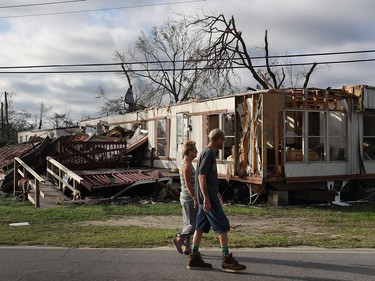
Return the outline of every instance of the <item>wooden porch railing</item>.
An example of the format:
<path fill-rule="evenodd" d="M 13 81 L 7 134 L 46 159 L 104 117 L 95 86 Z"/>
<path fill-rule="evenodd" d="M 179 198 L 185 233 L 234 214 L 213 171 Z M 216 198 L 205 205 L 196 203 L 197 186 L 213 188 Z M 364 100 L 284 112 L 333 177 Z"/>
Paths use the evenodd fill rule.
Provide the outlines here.
<path fill-rule="evenodd" d="M 59 155 L 58 158 L 58 162 L 65 166 L 75 170 L 86 169 L 100 168 L 104 167 L 109 168 L 126 167 L 127 163 L 127 154 L 126 149 L 127 145 L 126 141 L 119 142 L 107 141 L 60 141 L 58 148 Z"/>
<path fill-rule="evenodd" d="M 69 188 L 72 192 L 73 196 L 73 200 L 78 199 L 82 198 L 81 197 L 80 191 L 77 189 L 79 184 L 83 181 L 83 178 L 82 178 L 75 173 L 73 172 L 57 161 L 50 157 L 47 157 L 47 175 L 48 179 L 53 179 L 57 181 L 58 182 L 58 186 L 61 191 L 64 187 Z M 72 184 L 69 183 L 70 180 L 73 180 Z"/>
<path fill-rule="evenodd" d="M 14 161 L 14 176 L 13 191 L 13 195 L 16 196 L 17 192 L 17 187 L 21 187 L 23 190 L 23 192 L 26 196 L 30 190 L 34 190 L 35 194 L 35 198 L 34 202 L 36 207 L 40 207 L 40 184 L 46 181 L 40 176 L 30 167 L 19 158 L 15 156 Z"/>

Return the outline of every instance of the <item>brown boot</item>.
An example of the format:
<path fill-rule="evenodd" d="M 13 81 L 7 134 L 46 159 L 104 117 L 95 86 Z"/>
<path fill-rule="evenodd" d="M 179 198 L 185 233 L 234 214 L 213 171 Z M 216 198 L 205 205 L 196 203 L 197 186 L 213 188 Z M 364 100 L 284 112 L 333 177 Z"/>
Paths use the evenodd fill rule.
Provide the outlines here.
<path fill-rule="evenodd" d="M 222 261 L 222 271 L 235 273 L 238 272 L 242 271 L 246 269 L 246 266 L 238 263 L 238 261 L 232 256 L 232 252 L 231 254 L 227 256 L 223 256 Z"/>
<path fill-rule="evenodd" d="M 190 254 L 189 257 L 189 262 L 187 268 L 192 270 L 199 269 L 212 269 L 212 265 L 208 263 L 205 263 L 202 258 L 200 254 Z"/>

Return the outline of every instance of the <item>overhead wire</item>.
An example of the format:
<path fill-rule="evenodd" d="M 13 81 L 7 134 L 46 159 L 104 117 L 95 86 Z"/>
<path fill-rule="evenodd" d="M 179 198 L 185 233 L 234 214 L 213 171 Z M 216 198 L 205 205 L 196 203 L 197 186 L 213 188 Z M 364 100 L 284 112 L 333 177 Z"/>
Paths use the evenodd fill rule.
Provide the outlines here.
<path fill-rule="evenodd" d="M 62 4 L 76 2 L 83 2 L 88 0 L 67 0 L 65 1 L 60 1 L 48 2 L 36 3 L 24 4 L 10 5 L 4 6 L 0 6 L 0 9 L 19 8 L 24 7 L 43 6 L 47 5 Z"/>
<path fill-rule="evenodd" d="M 21 69 L 34 68 L 48 68 L 71 67 L 79 67 L 108 66 L 112 66 L 124 64 L 130 65 L 151 64 L 169 63 L 172 61 L 163 60 L 158 61 L 144 61 L 124 63 L 120 62 L 116 63 L 93 63 L 71 64 L 60 64 L 38 65 L 11 66 L 0 66 L 0 69 L 18 69 L 23 68 Z M 271 55 L 267 58 L 282 58 L 301 57 L 316 56 L 339 55 L 354 54 L 371 53 L 375 53 L 375 50 L 358 50 L 354 51 L 329 52 L 319 53 L 294 54 L 280 55 Z M 174 63 L 197 62 L 206 62 L 210 59 L 200 59 L 198 60 L 175 60 Z M 252 60 L 259 59 L 265 59 L 265 56 L 255 56 L 251 58 Z M 306 64 L 312 64 L 311 62 Z"/>
<path fill-rule="evenodd" d="M 172 61 L 144 61 L 142 62 L 135 62 L 123 63 L 119 62 L 115 63 L 97 63 L 75 64 L 60 64 L 38 65 L 12 66 L 0 66 L 0 70 L 15 69 L 29 69 L 52 68 L 82 68 L 119 66 L 123 64 L 131 65 L 154 64 L 166 64 Z M 1 74 L 42 74 L 73 73 L 122 73 L 124 70 L 116 69 L 108 69 L 90 70 L 85 69 L 81 70 L 59 70 L 37 71 L 0 71 Z M 324 61 L 305 62 L 293 63 L 294 62 L 286 63 L 280 63 L 272 65 L 272 67 L 307 66 L 312 65 L 315 63 L 319 65 L 353 63 L 368 62 L 375 61 L 375 58 L 369 58 L 365 59 L 338 60 Z M 282 55 L 268 56 L 275 58 L 298 57 L 336 55 L 367 53 L 375 52 L 375 50 L 364 50 L 360 51 L 331 52 L 321 53 L 288 55 Z M 167 68 L 169 67 L 161 68 L 157 68 L 145 70 L 146 69 L 131 69 L 135 72 L 156 71 L 172 71 L 180 68 Z M 184 67 L 186 71 L 201 69 L 218 69 L 214 66 L 210 67 L 204 66 L 195 67 L 195 66 L 190 68 Z M 237 69 L 245 68 L 247 67 L 238 64 L 234 66 L 222 67 L 222 69 L 228 68 Z M 252 66 L 255 68 L 264 68 L 268 66 L 262 64 Z M 190 62 L 206 62 L 209 60 L 193 60 Z M 177 60 L 175 63 L 185 63 L 190 61 Z M 251 59 L 265 59 L 265 57 L 255 57 Z"/>
<path fill-rule="evenodd" d="M 0 71 L 0 74 L 52 74 L 75 73 L 121 73 L 125 72 L 121 69 L 110 69 L 106 70 L 73 70 L 39 71 Z M 353 63 L 368 62 L 375 61 L 375 57 L 371 59 L 360 59 L 352 60 L 332 61 L 312 62 L 300 63 L 296 63 L 282 64 L 272 65 L 272 67 L 300 66 L 307 66 L 312 65 L 315 63 L 318 65 L 341 64 L 348 63 Z M 162 71 L 167 72 L 172 71 L 179 70 L 179 68 L 157 68 L 155 69 L 133 69 L 132 72 L 151 72 Z M 218 69 L 218 67 L 196 67 L 188 68 L 184 67 L 184 68 L 180 70 L 189 71 L 193 71 L 201 69 L 211 70 Z M 220 69 L 243 69 L 247 66 L 229 66 L 227 67 L 220 67 Z M 266 68 L 266 65 L 254 65 L 253 68 Z"/>
<path fill-rule="evenodd" d="M 147 7 L 164 6 L 168 5 L 183 4 L 198 2 L 203 2 L 207 0 L 185 0 L 183 1 L 177 1 L 161 3 L 143 4 L 125 6 L 115 7 L 106 8 L 90 9 L 72 11 L 50 12 L 46 13 L 28 14 L 18 15 L 4 16 L 0 16 L 0 19 L 8 19 L 14 18 L 33 17 L 44 16 L 57 15 L 68 14 L 83 13 L 114 10 L 127 9 L 129 9 Z"/>

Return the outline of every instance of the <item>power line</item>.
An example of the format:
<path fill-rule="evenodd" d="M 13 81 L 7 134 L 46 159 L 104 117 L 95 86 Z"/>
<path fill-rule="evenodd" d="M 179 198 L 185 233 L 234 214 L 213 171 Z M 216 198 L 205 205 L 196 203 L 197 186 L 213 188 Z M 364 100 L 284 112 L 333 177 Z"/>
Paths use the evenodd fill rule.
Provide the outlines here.
<path fill-rule="evenodd" d="M 4 6 L 0 6 L 0 9 L 15 8 L 25 7 L 40 6 L 48 5 L 61 4 L 69 3 L 74 2 L 83 2 L 87 0 L 67 0 L 69 1 L 64 1 L 48 2 L 40 3 L 24 4 L 14 5 Z"/>
<path fill-rule="evenodd" d="M 178 1 L 162 3 L 145 4 L 141 5 L 136 5 L 124 6 L 108 8 L 93 9 L 79 10 L 75 11 L 55 12 L 44 13 L 34 14 L 16 15 L 10 16 L 4 16 L 0 17 L 0 19 L 18 18 L 27 17 L 47 16 L 54 15 L 70 14 L 79 13 L 95 12 L 100 11 L 118 10 L 122 9 L 126 9 L 139 8 L 146 7 L 163 6 L 167 5 L 184 4 L 198 2 L 204 2 L 207 0 L 187 0 L 183 1 Z"/>
<path fill-rule="evenodd" d="M 36 68 L 51 68 L 70 67 L 84 67 L 103 66 L 109 66 L 120 65 L 123 63 L 89 63 L 85 64 L 61 64 L 41 65 L 35 65 L 15 66 L 1 66 L 0 69 L 18 69 L 23 68 L 21 69 Z M 132 64 L 136 64 L 138 63 L 134 63 Z"/>
<path fill-rule="evenodd" d="M 334 52 L 315 53 L 299 54 L 285 55 L 281 55 L 269 56 L 269 58 L 282 58 L 297 57 L 316 56 L 336 55 L 352 54 L 365 53 L 371 53 L 375 52 L 375 50 L 363 50 L 359 51 L 352 51 Z M 254 57 L 257 58 L 265 58 L 263 57 Z"/>
<path fill-rule="evenodd" d="M 119 66 L 123 64 L 129 65 L 152 64 L 169 63 L 172 61 L 139 61 L 141 62 L 118 63 L 97 63 L 75 64 L 61 64 L 39 65 L 35 65 L 13 66 L 0 66 L 0 69 L 21 69 L 42 68 L 52 68 L 75 67 L 92 67 L 115 66 Z M 317 53 L 296 54 L 282 55 L 277 55 L 269 56 L 269 58 L 283 58 L 300 57 L 317 56 L 338 55 L 355 54 L 370 53 L 374 53 L 375 50 L 358 50 L 354 51 L 331 52 Z M 186 61 L 182 60 L 178 60 L 174 61 L 175 63 L 194 62 L 206 62 L 210 60 L 206 59 L 202 59 L 200 60 L 190 60 Z M 250 59 L 265 59 L 265 56 L 258 56 L 257 57 L 253 57 Z M 286 65 L 299 65 L 297 64 L 290 63 Z M 301 63 L 307 65 L 313 63 Z M 319 63 L 324 65 L 324 62 Z"/>
<path fill-rule="evenodd" d="M 123 73 L 123 70 L 117 69 L 112 69 L 108 70 L 72 70 L 50 71 L 0 71 L 0 74 L 66 74 L 89 73 Z M 353 63 L 368 62 L 375 61 L 375 57 L 371 59 L 344 60 L 332 61 L 326 61 L 316 62 L 319 65 L 328 64 L 336 64 Z M 308 62 L 304 63 L 293 63 L 272 65 L 272 67 L 299 66 L 304 66 L 313 65 L 315 62 Z M 149 69 L 148 70 L 142 69 L 136 69 L 132 71 L 137 72 L 143 72 L 150 71 L 148 72 L 161 71 L 172 71 L 177 69 L 171 68 L 166 68 L 162 69 Z M 184 68 L 183 71 L 193 71 L 199 69 L 206 69 L 208 70 L 213 69 L 217 69 L 217 67 L 197 67 L 199 68 L 193 67 L 195 68 Z M 240 69 L 247 68 L 244 66 L 233 66 L 229 67 L 223 67 L 222 69 L 230 68 L 233 69 Z M 253 68 L 263 68 L 268 67 L 265 65 L 254 65 Z"/>

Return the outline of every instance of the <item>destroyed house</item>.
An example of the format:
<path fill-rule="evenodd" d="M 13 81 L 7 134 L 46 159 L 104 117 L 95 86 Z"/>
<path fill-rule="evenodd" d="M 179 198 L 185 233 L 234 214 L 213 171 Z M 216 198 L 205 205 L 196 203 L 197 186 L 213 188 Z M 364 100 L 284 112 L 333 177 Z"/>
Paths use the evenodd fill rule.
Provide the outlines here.
<path fill-rule="evenodd" d="M 286 192 L 292 196 L 321 201 L 340 200 L 340 190 L 353 181 L 362 181 L 371 182 L 375 177 L 375 88 L 363 85 L 341 87 L 337 89 L 325 89 L 311 88 L 299 89 L 291 88 L 262 90 L 203 100 L 192 100 L 157 108 L 150 108 L 126 114 L 81 121 L 80 127 L 94 127 L 104 121 L 111 127 L 120 126 L 129 130 L 141 128 L 147 132 L 147 145 L 142 147 L 142 157 L 137 156 L 141 165 L 151 167 L 174 170 L 178 169 L 182 157 L 181 144 L 188 139 L 195 140 L 199 152 L 208 144 L 208 133 L 216 127 L 225 130 L 226 140 L 222 149 L 218 152 L 217 161 L 219 177 L 227 182 L 246 184 L 249 189 L 250 197 L 260 192 Z"/>

